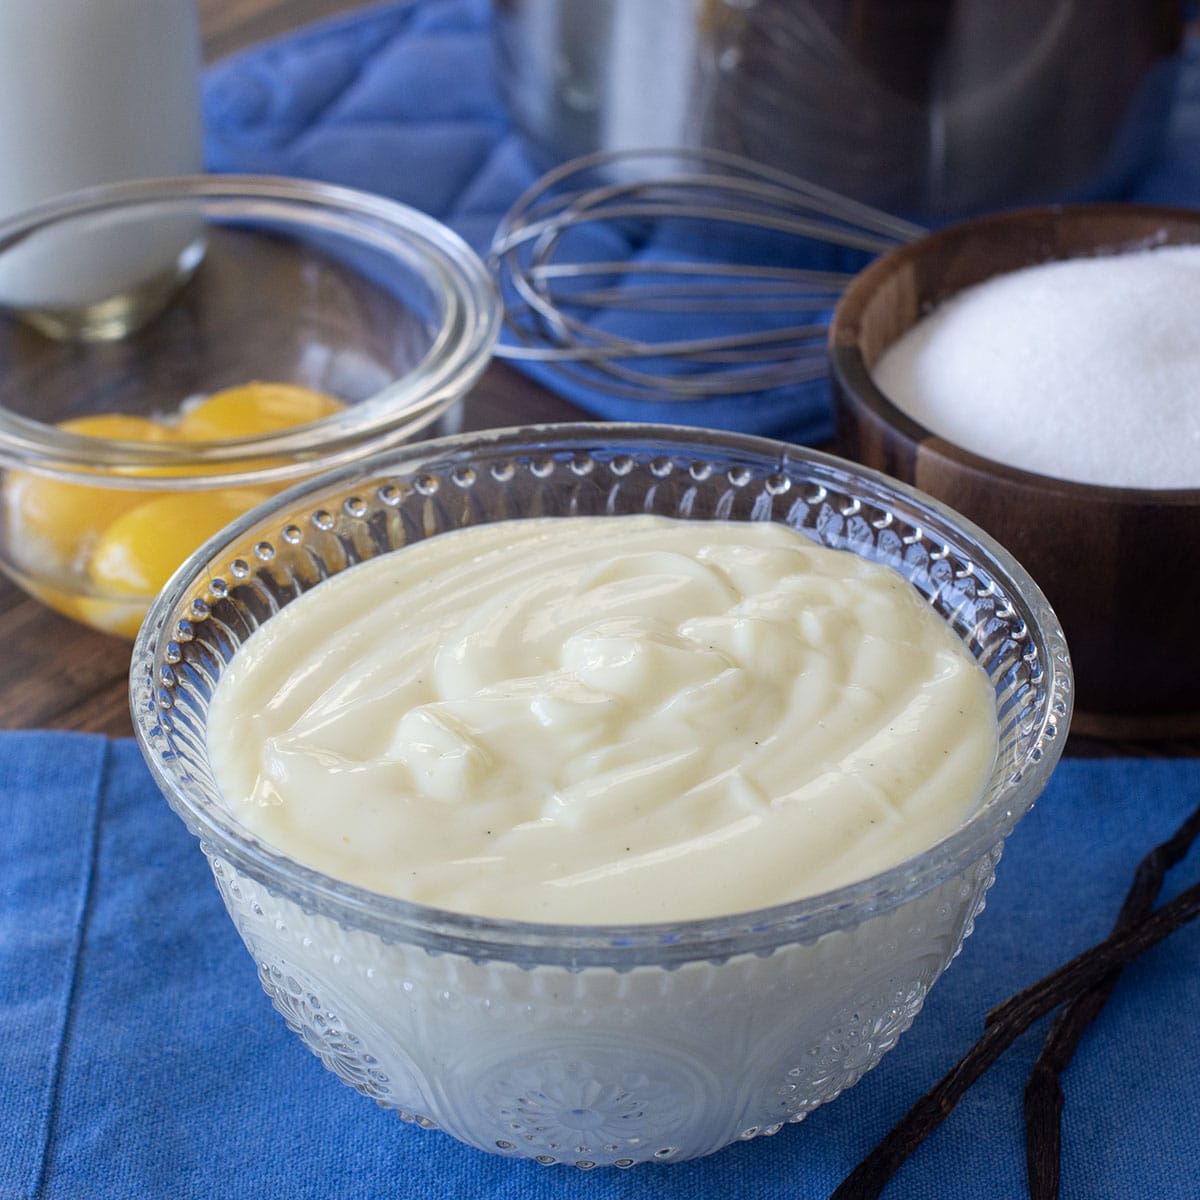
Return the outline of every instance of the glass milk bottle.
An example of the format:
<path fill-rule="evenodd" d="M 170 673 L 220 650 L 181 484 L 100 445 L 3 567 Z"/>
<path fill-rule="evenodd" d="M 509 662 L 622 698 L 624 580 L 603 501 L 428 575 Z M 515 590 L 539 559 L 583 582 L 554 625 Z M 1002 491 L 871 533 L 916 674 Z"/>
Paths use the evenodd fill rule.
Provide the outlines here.
<path fill-rule="evenodd" d="M 202 252 L 198 221 L 150 221 L 137 228 L 105 228 L 102 217 L 14 241 L 5 238 L 4 219 L 81 188 L 139 178 L 191 174 L 202 168 L 199 92 L 200 55 L 195 0 L 0 0 L 0 213 L 0 303 L 55 336 L 116 337 L 145 320 L 197 262 Z"/>

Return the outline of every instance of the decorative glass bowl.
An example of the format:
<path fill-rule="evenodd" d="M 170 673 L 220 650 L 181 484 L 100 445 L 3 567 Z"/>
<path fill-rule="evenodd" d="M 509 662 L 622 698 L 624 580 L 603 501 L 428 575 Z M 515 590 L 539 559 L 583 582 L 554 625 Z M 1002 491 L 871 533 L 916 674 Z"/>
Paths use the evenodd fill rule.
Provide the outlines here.
<path fill-rule="evenodd" d="M 407 1120 L 498 1154 L 588 1167 L 686 1159 L 779 1129 L 848 1088 L 894 1044 L 974 925 L 1006 837 L 1043 788 L 1062 748 L 1072 708 L 1068 653 L 1054 615 L 1027 575 L 1002 548 L 942 506 L 878 474 L 816 452 L 754 438 L 667 427 L 582 424 L 461 436 L 404 448 L 298 486 L 249 514 L 189 558 L 153 606 L 134 646 L 130 699 L 140 746 L 167 800 L 199 839 L 229 913 L 257 964 L 262 984 L 290 1027 L 343 1080 Z M 819 542 L 892 565 L 944 616 L 994 682 L 1000 750 L 979 806 L 957 831 L 919 856 L 853 886 L 765 910 L 663 925 L 574 927 L 472 918 L 382 896 L 337 881 L 289 860 L 241 829 L 212 779 L 205 739 L 208 704 L 223 670 L 240 645 L 296 597 L 347 567 L 442 532 L 498 519 L 648 512 L 699 520 L 782 521 Z"/>
<path fill-rule="evenodd" d="M 464 395 L 487 364 L 498 327 L 497 303 L 485 267 L 453 233 L 421 213 L 378 197 L 309 181 L 207 175 L 111 185 L 54 201 L 0 225 L 0 565 L 21 587 L 72 618 L 130 638 L 172 566 L 235 514 L 301 476 L 357 459 L 423 431 Z M 332 400 L 288 415 L 289 423 L 265 429 L 241 401 L 183 437 L 188 414 L 212 394 L 248 385 L 305 389 Z M 169 543 L 176 555 L 157 572 L 137 570 Z"/>

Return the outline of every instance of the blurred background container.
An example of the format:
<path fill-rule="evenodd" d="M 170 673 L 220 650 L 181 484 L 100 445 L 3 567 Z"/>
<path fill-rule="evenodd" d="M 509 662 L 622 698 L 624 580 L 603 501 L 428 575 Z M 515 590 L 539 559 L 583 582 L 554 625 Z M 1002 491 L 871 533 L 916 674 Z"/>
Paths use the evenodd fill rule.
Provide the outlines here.
<path fill-rule="evenodd" d="M 1025 202 L 1117 196 L 1153 152 L 1167 120 L 1184 20 L 1178 0 L 774 0 L 494 0 L 498 69 L 512 117 L 548 163 L 607 148 L 705 146 L 736 151 L 901 215 L 936 220 Z"/>
<path fill-rule="evenodd" d="M 54 197 L 86 187 L 141 178 L 193 174 L 202 168 L 199 90 L 200 40 L 195 0 L 5 0 L 0 6 L 0 181 L 0 218 L 15 215 Z M 178 280 L 188 275 L 202 250 L 197 222 L 185 220 L 114 232 L 104 245 L 57 230 L 19 249 L 7 247 L 0 268 L 0 302 L 28 316 L 53 336 L 118 337 L 153 313 Z M 52 314 L 69 309 L 76 315 L 66 324 Z"/>

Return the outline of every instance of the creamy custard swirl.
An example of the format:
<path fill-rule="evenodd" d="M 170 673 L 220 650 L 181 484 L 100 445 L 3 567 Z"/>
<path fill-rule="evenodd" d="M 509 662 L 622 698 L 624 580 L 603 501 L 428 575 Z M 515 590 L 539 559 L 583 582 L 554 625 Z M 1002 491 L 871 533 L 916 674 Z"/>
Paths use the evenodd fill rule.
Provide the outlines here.
<path fill-rule="evenodd" d="M 559 923 L 641 923 L 728 914 L 785 902 L 867 877 L 929 847 L 954 829 L 977 801 L 993 760 L 998 735 L 988 679 L 948 627 L 897 573 L 844 552 L 829 550 L 778 524 L 692 521 L 630 516 L 534 519 L 487 524 L 441 535 L 349 569 L 294 601 L 246 642 L 221 678 L 209 715 L 209 746 L 217 781 L 239 820 L 267 844 L 332 876 L 397 897 L 477 915 Z"/>

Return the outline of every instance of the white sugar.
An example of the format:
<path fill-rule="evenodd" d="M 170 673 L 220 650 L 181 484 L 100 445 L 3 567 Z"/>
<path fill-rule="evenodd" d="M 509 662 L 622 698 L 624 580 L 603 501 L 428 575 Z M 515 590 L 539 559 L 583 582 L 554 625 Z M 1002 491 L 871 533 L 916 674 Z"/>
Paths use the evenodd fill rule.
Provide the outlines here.
<path fill-rule="evenodd" d="M 1002 275 L 960 293 L 921 320 L 882 355 L 873 372 L 876 385 L 903 411 L 939 436 L 982 456 L 1049 476 L 1081 482 L 1140 488 L 1200 487 L 1200 245 L 1049 263 Z"/>

